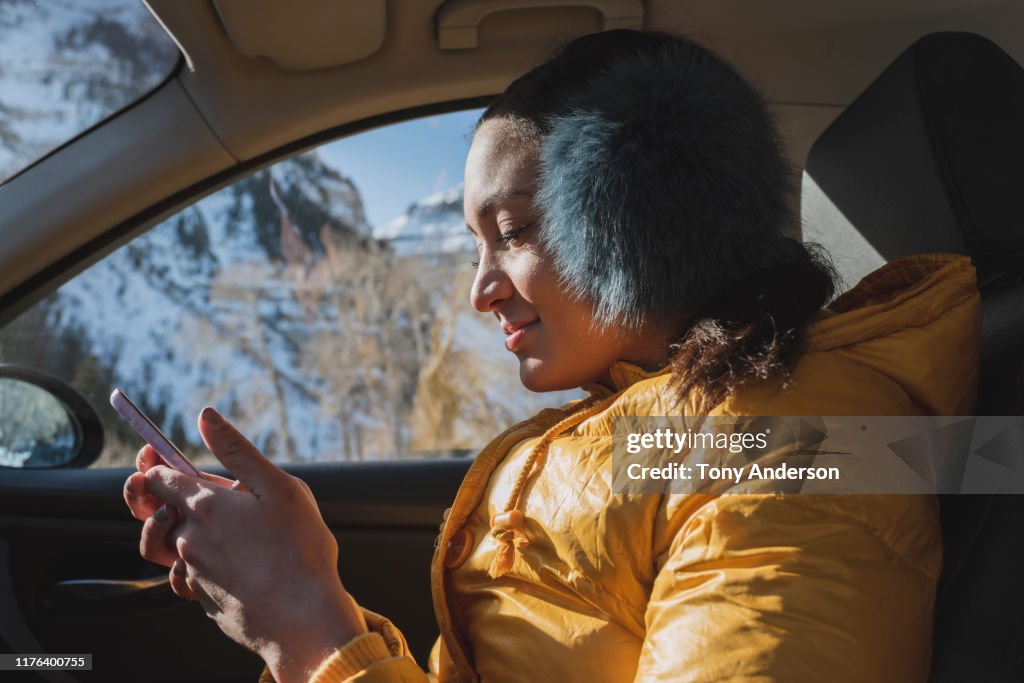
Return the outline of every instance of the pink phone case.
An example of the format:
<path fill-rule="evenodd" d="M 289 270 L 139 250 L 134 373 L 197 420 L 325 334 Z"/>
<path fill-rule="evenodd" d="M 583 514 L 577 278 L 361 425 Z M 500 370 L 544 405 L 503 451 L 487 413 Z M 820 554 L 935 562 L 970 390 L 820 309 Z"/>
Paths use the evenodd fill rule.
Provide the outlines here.
<path fill-rule="evenodd" d="M 146 442 L 150 444 L 168 466 L 178 471 L 197 477 L 202 478 L 201 474 L 175 445 L 164 435 L 142 411 L 131 402 L 119 388 L 115 388 L 110 398 L 111 405 L 133 428 Z"/>

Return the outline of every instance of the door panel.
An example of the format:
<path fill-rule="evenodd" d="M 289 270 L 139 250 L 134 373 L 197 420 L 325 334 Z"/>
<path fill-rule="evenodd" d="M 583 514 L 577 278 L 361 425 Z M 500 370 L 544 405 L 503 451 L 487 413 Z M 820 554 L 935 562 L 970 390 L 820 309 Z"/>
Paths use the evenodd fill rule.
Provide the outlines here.
<path fill-rule="evenodd" d="M 254 681 L 262 667 L 258 659 L 224 637 L 197 605 L 176 599 L 159 580 L 167 571 L 138 557 L 138 535 L 142 525 L 130 517 L 120 495 L 130 469 L 115 469 L 0 472 L 0 596 L 13 594 L 13 605 L 3 605 L 0 634 L 4 651 L 33 654 L 21 649 L 38 643 L 41 652 L 60 654 L 93 653 L 93 671 L 39 676 L 34 680 L 69 681 L 138 680 L 143 671 L 149 681 Z M 403 631 L 422 666 L 437 634 L 430 595 L 429 565 L 443 510 L 450 504 L 470 461 L 449 460 L 295 466 L 288 471 L 308 481 L 341 548 L 340 572 L 347 587 L 363 606 L 389 616 Z"/>

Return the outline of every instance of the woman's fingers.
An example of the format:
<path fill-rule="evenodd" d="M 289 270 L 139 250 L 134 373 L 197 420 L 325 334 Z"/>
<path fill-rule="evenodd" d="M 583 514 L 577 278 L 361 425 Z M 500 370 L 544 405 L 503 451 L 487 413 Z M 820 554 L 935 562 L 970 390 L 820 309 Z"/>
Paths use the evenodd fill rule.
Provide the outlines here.
<path fill-rule="evenodd" d="M 146 480 L 146 491 L 174 507 L 184 511 L 187 516 L 190 511 L 194 511 L 198 499 L 209 497 L 201 494 L 212 493 L 212 486 L 203 479 L 179 472 L 166 466 L 156 466 L 147 471 L 144 475 Z"/>
<path fill-rule="evenodd" d="M 146 485 L 144 474 L 147 470 L 160 463 L 159 457 L 148 443 L 140 449 L 136 457 L 136 464 L 137 472 L 129 476 L 124 487 L 124 498 L 134 517 L 142 522 L 150 517 L 163 502 L 148 492 Z"/>
<path fill-rule="evenodd" d="M 139 451 L 136 458 L 136 467 L 139 472 L 145 472 L 152 467 L 162 463 L 162 460 L 150 444 L 145 444 Z"/>
<path fill-rule="evenodd" d="M 287 475 L 263 456 L 258 449 L 212 407 L 205 407 L 200 415 L 199 424 L 200 434 L 211 453 L 249 490 L 262 494 L 279 486 L 289 479 Z"/>
<path fill-rule="evenodd" d="M 161 493 L 165 489 L 149 484 L 157 474 L 156 467 L 167 469 L 162 460 L 153 448 L 147 444 L 140 449 L 136 458 L 137 472 L 128 477 L 124 489 L 124 498 L 133 515 L 141 521 L 147 520 L 165 501 Z M 230 488 L 234 484 L 233 480 L 215 475 L 202 473 L 205 480 L 224 488 Z M 177 489 L 183 489 L 178 477 L 174 477 L 174 483 Z M 169 501 L 182 508 L 182 501 L 176 499 Z M 150 475 L 145 475 L 154 469 Z"/>
<path fill-rule="evenodd" d="M 136 458 L 136 465 L 138 472 L 144 473 L 153 467 L 165 464 L 152 446 L 146 443 L 139 451 Z M 204 479 L 225 488 L 230 488 L 235 484 L 235 480 L 209 473 L 203 472 L 202 475 Z"/>
<path fill-rule="evenodd" d="M 221 610 L 217 603 L 202 587 L 200 580 L 189 565 L 179 558 L 171 567 L 169 576 L 172 589 L 178 596 L 191 601 L 198 602 L 208 616 L 215 617 Z"/>
<path fill-rule="evenodd" d="M 171 535 L 171 531 L 179 519 L 175 509 L 165 504 L 156 509 L 153 515 L 146 519 L 142 530 L 140 542 L 140 554 L 144 559 L 166 567 L 171 567 L 178 558 L 176 547 L 176 540 Z"/>
<path fill-rule="evenodd" d="M 178 558 L 173 563 L 170 569 L 169 576 L 169 580 L 172 591 L 180 597 L 192 601 L 198 601 L 197 597 L 188 584 L 187 578 L 188 574 L 186 565 L 182 559 Z"/>
<path fill-rule="evenodd" d="M 155 511 L 162 505 L 163 501 L 148 492 L 145 475 L 141 472 L 136 472 L 129 476 L 125 483 L 123 493 L 125 501 L 134 517 L 142 522 L 152 516 Z"/>
<path fill-rule="evenodd" d="M 179 554 L 179 524 L 184 522 L 184 516 L 164 499 L 170 500 L 187 509 L 188 502 L 206 487 L 192 477 L 169 469 L 151 446 L 147 444 L 139 450 L 135 462 L 137 471 L 125 481 L 124 498 L 133 515 L 144 522 L 140 543 L 140 553 L 145 559 L 170 568 L 168 575 L 172 591 L 181 598 L 200 603 L 209 615 L 218 612 L 217 604 L 201 589 L 196 577 L 190 573 L 188 566 Z M 238 488 L 235 480 L 203 472 L 203 481 L 221 488 Z"/>

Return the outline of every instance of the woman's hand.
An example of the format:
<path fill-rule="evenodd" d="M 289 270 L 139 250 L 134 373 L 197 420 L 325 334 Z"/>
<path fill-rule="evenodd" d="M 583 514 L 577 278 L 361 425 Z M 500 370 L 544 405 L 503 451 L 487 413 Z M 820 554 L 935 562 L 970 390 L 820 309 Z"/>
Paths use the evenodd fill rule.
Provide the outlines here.
<path fill-rule="evenodd" d="M 202 480 L 160 465 L 157 456 L 148 445 L 140 451 L 137 462 L 139 472 L 130 476 L 125 485 L 125 499 L 136 518 L 145 520 L 140 546 L 144 558 L 171 568 L 170 581 L 174 593 L 197 602 L 229 637 L 262 656 L 279 682 L 304 681 L 328 654 L 367 630 L 361 611 L 343 587 L 337 572 L 338 547 L 305 483 L 277 468 L 211 407 L 200 415 L 199 430 L 209 450 L 249 490 L 231 490 L 232 481 L 209 474 Z"/>

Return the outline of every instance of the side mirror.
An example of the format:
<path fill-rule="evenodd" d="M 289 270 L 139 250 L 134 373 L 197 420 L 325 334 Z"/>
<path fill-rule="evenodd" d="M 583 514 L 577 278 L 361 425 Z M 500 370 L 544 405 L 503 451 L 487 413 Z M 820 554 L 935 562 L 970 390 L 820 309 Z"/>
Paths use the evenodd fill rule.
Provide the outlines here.
<path fill-rule="evenodd" d="M 59 379 L 37 370 L 14 365 L 0 364 L 0 467 L 23 469 L 68 468 L 84 468 L 99 458 L 103 445 L 103 430 L 98 414 L 81 394 Z"/>

